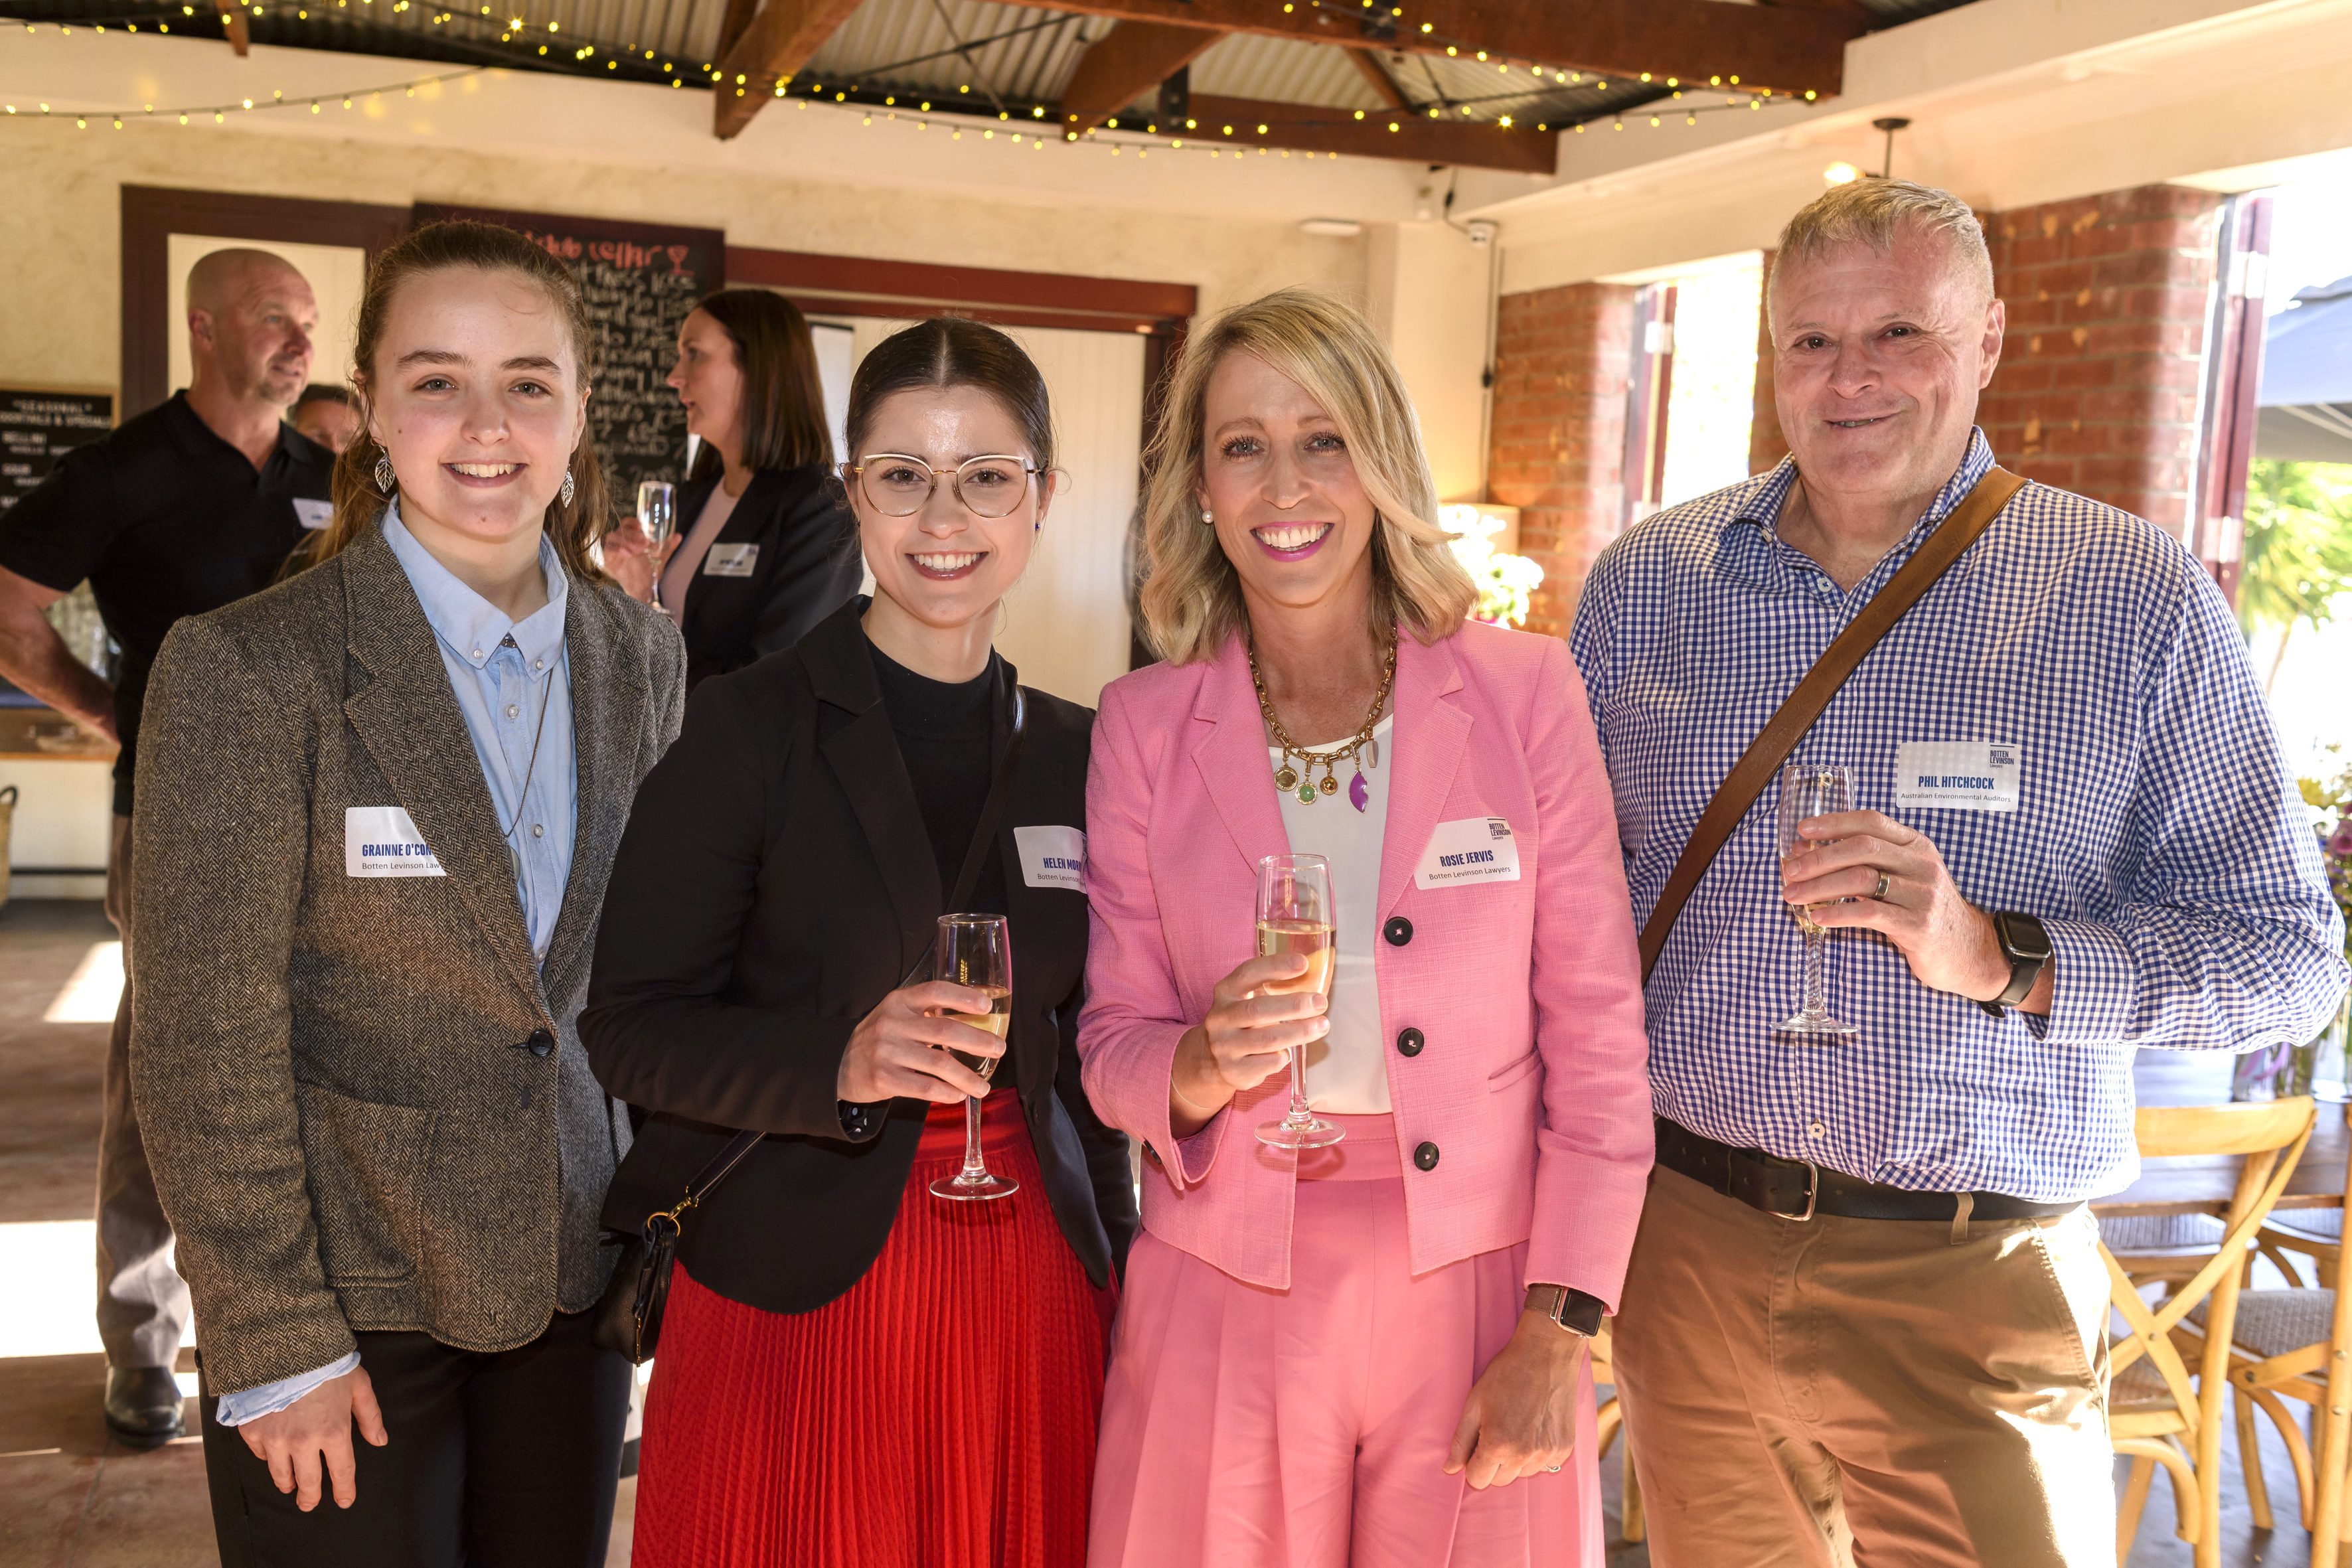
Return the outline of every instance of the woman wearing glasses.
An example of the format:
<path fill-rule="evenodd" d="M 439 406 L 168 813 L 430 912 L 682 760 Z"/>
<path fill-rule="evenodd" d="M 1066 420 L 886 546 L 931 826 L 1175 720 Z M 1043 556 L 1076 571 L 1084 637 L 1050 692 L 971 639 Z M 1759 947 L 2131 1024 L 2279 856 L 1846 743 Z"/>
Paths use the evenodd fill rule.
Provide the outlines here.
<path fill-rule="evenodd" d="M 856 525 L 833 479 L 834 457 L 811 330 L 796 306 L 766 289 L 723 289 L 702 300 L 680 325 L 677 359 L 668 377 L 702 446 L 677 504 L 681 533 L 673 537 L 658 573 L 660 605 L 679 624 L 687 644 L 688 686 L 790 646 L 856 594 L 861 577 Z M 652 598 L 656 574 L 642 528 L 633 521 L 605 536 L 605 566 L 639 599 Z"/>
<path fill-rule="evenodd" d="M 887 339 L 860 365 L 851 391 L 845 476 L 877 592 L 828 618 L 784 655 L 708 681 L 693 697 L 682 739 L 647 779 L 618 854 L 583 1034 L 604 1085 L 652 1116 L 615 1184 L 607 1223 L 628 1229 L 671 1203 L 737 1129 L 769 1134 L 685 1220 L 645 1424 L 634 1562 L 647 1564 L 1079 1564 L 1114 1280 L 1135 1222 L 1125 1140 L 1103 1128 L 1081 1092 L 1074 1042 L 1087 932 L 1079 863 L 1091 711 L 1024 688 L 990 644 L 1001 600 L 1021 577 L 1055 486 L 1048 399 L 1035 366 L 1004 334 L 970 321 L 932 320 Z M 934 926 L 969 859 L 978 869 L 966 910 L 1009 916 L 1014 969 L 1007 1043 L 940 1013 L 986 1011 L 978 992 L 926 978 Z M 965 1099 L 984 1094 L 987 1164 L 1020 1187 L 999 1202 L 949 1202 L 927 1190 L 961 1166 Z M 1007 783 L 998 826 L 983 838 L 984 805 L 1001 769 Z M 988 1082 L 957 1056 L 993 1067 Z"/>

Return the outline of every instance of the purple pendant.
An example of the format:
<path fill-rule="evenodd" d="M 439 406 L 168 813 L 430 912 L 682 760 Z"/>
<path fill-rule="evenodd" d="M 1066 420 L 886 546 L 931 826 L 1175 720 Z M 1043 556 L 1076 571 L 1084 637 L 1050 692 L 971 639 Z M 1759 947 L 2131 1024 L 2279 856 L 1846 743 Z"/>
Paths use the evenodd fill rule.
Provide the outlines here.
<path fill-rule="evenodd" d="M 1360 772 L 1353 776 L 1348 791 L 1348 796 L 1354 808 L 1360 813 L 1368 809 L 1368 790 L 1365 776 Z"/>

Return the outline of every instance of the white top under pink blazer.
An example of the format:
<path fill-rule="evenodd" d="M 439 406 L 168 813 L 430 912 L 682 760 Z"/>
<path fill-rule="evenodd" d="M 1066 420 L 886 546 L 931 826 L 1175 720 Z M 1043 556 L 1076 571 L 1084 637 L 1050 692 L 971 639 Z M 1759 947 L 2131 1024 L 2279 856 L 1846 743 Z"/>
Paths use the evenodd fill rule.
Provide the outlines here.
<path fill-rule="evenodd" d="M 1392 699 L 1392 771 L 1376 913 L 1382 933 L 1374 960 L 1412 1274 L 1528 1241 L 1525 1281 L 1565 1284 L 1615 1304 L 1642 1205 L 1654 1147 L 1638 960 L 1609 785 L 1575 667 L 1561 642 L 1475 623 L 1433 646 L 1402 637 Z M 1245 653 L 1236 637 L 1212 660 L 1138 670 L 1104 689 L 1089 767 L 1087 884 L 1093 926 L 1078 1044 L 1087 1094 L 1104 1120 L 1146 1142 L 1142 1223 L 1152 1235 L 1244 1281 L 1287 1289 L 1297 1157 L 1258 1144 L 1252 1128 L 1279 1113 L 1286 1073 L 1240 1097 L 1192 1137 L 1174 1139 L 1167 1100 L 1179 1037 L 1207 1016 L 1215 983 L 1254 952 L 1254 872 L 1259 858 L 1288 849 Z M 1509 823 L 1519 878 L 1424 887 L 1416 875 L 1441 825 L 1495 817 Z"/>

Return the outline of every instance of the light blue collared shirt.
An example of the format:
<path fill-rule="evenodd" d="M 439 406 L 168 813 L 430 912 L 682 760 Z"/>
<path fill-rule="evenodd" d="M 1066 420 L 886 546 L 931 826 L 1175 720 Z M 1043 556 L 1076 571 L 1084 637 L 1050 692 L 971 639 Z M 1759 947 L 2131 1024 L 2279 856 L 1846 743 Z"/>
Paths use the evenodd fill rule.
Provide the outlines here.
<path fill-rule="evenodd" d="M 577 807 L 577 773 L 564 630 L 569 583 L 551 543 L 542 540 L 540 556 L 549 603 L 520 622 L 512 621 L 436 560 L 401 522 L 395 500 L 383 522 L 387 542 L 405 572 L 434 635 L 501 829 L 516 852 L 517 896 L 534 952 L 543 961 L 562 907 L 572 861 Z M 360 1365 L 355 1352 L 324 1367 L 220 1398 L 215 1418 L 224 1426 L 236 1426 L 288 1407 L 325 1382 Z"/>

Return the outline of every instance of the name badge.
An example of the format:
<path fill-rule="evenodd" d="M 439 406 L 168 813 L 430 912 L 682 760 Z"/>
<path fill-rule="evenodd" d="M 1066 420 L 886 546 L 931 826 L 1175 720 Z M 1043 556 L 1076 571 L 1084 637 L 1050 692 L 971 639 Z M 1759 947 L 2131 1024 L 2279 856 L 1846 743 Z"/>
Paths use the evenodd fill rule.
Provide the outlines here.
<path fill-rule="evenodd" d="M 294 497 L 292 503 L 300 526 L 307 531 L 317 531 L 326 528 L 332 521 L 332 506 L 331 501 Z"/>
<path fill-rule="evenodd" d="M 400 806 L 347 806 L 345 859 L 347 876 L 354 878 L 443 877 L 446 874 L 414 824 L 409 813 Z"/>
<path fill-rule="evenodd" d="M 1087 837 L 1082 831 L 1065 826 L 1017 826 L 1013 831 L 1025 885 L 1035 889 L 1048 888 L 1082 891 Z"/>
<path fill-rule="evenodd" d="M 2019 747 L 2007 742 L 1915 742 L 1898 744 L 1895 763 L 1897 809 L 1967 810 L 2000 813 L 2016 812 L 2020 804 L 2021 771 Z"/>
<path fill-rule="evenodd" d="M 1435 829 L 1415 871 L 1415 886 L 1424 890 L 1475 882 L 1515 882 L 1521 878 L 1516 843 L 1508 821 L 1499 817 L 1476 817 L 1441 824 Z"/>
<path fill-rule="evenodd" d="M 755 543 L 715 543 L 709 548 L 702 574 L 717 577 L 749 577 L 754 574 L 760 545 Z"/>

